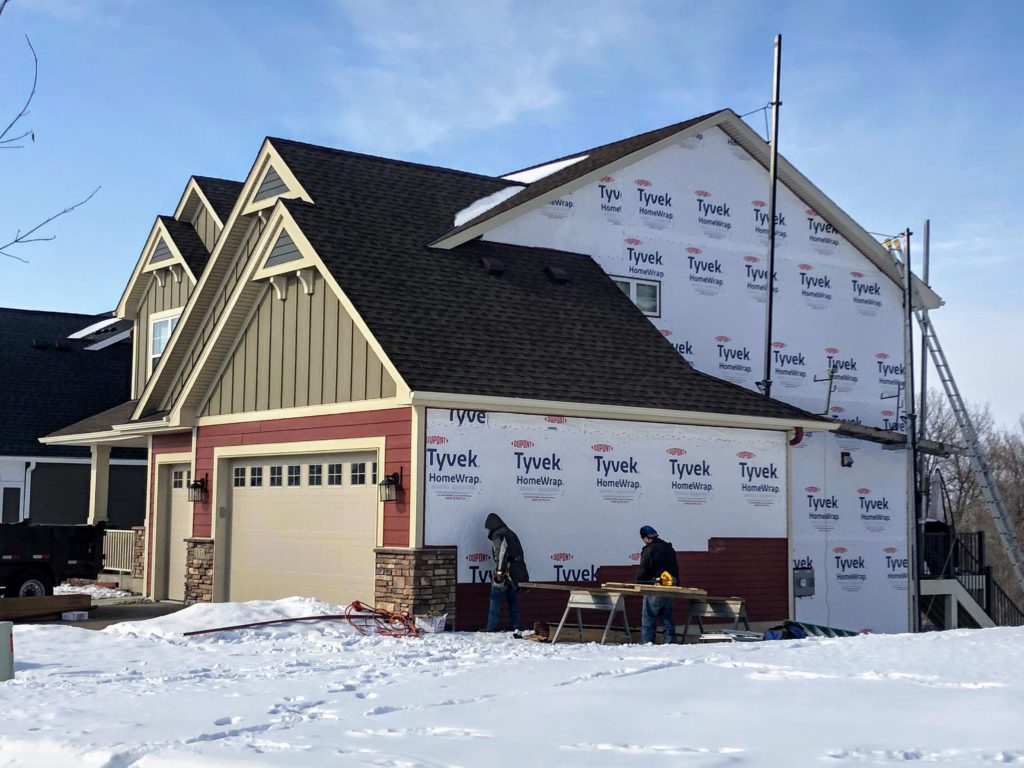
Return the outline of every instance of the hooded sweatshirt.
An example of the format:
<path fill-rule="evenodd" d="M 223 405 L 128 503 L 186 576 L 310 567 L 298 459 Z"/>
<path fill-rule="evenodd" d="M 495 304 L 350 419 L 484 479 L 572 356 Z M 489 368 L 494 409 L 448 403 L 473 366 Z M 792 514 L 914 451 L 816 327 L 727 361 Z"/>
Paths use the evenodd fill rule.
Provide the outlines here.
<path fill-rule="evenodd" d="M 496 513 L 489 513 L 485 521 L 485 526 L 492 545 L 495 572 L 507 573 L 515 583 L 530 580 L 524 559 L 524 553 L 518 537 Z"/>

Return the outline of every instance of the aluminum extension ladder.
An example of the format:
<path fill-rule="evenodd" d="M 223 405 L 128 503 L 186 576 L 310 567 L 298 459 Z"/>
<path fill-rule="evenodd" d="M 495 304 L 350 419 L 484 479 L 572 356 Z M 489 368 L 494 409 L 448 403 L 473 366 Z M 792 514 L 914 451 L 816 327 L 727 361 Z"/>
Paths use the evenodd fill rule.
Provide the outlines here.
<path fill-rule="evenodd" d="M 914 309 L 921 332 L 922 340 L 929 352 L 954 413 L 965 442 L 970 463 L 1005 551 L 1020 585 L 1024 590 L 1024 551 L 997 484 L 992 474 L 972 420 L 964 403 L 927 311 Z"/>

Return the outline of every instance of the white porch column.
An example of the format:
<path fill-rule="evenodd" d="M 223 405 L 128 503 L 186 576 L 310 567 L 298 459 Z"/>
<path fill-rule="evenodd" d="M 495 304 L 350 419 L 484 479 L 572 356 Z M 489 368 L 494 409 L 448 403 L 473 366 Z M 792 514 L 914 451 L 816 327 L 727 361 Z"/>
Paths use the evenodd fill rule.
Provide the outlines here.
<path fill-rule="evenodd" d="M 90 494 L 88 520 L 89 524 L 107 520 L 110 446 L 93 444 L 91 448 L 90 483 Z"/>

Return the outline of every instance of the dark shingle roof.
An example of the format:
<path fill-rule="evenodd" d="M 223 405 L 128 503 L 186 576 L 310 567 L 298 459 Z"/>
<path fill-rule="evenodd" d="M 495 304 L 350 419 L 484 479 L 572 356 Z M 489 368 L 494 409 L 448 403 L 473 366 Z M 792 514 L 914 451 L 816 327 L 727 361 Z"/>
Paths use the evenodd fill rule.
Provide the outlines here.
<path fill-rule="evenodd" d="M 588 173 L 693 126 L 720 112 L 716 111 L 702 116 L 587 150 L 523 169 L 527 170 L 586 155 L 586 158 L 530 184 L 522 191 L 467 222 L 444 233 L 443 237 L 447 237 L 525 203 Z M 510 181 L 505 181 L 505 187 L 515 183 Z"/>
<path fill-rule="evenodd" d="M 316 203 L 312 205 L 291 199 L 284 203 L 412 390 L 485 395 L 801 419 L 815 418 L 800 410 L 698 372 L 683 359 L 588 255 L 475 241 L 451 250 L 432 249 L 426 244 L 460 209 L 506 185 L 497 179 L 272 139 L 274 146 Z M 479 263 L 483 257 L 499 259 L 506 268 L 502 275 L 490 275 Z M 544 268 L 561 268 L 570 279 L 565 283 L 554 282 Z"/>
<path fill-rule="evenodd" d="M 68 335 L 109 316 L 49 312 L 1 308 L 0 314 L 0 456 L 89 456 L 88 448 L 65 446 L 44 446 L 37 440 L 68 424 L 111 407 L 129 398 L 132 350 L 129 342 L 116 343 L 102 350 L 86 351 L 84 342 L 67 339 Z"/>
<path fill-rule="evenodd" d="M 169 216 L 160 216 L 160 218 L 195 278 L 199 279 L 209 259 L 209 255 L 202 241 L 191 224 L 187 222 L 178 221 Z"/>
<path fill-rule="evenodd" d="M 196 182 L 223 224 L 225 224 L 233 208 L 244 185 L 240 182 L 203 176 L 193 176 Z"/>

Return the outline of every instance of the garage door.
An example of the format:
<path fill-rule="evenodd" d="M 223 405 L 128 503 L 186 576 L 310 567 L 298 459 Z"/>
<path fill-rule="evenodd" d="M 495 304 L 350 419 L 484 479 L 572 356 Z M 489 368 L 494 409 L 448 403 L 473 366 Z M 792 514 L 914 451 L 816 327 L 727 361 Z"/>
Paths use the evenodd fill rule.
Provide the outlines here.
<path fill-rule="evenodd" d="M 359 453 L 266 457 L 234 460 L 231 469 L 232 488 L 228 545 L 228 600 L 237 601 L 280 598 L 295 595 L 308 596 L 343 605 L 356 599 L 373 604 L 374 592 L 377 496 L 375 452 Z"/>
<path fill-rule="evenodd" d="M 166 559 L 167 566 L 166 570 L 167 598 L 171 600 L 184 600 L 185 594 L 186 560 L 186 545 L 183 540 L 192 536 L 192 506 L 188 499 L 187 486 L 191 478 L 189 464 L 171 465 L 169 472 L 169 498 L 167 507 L 169 514 Z"/>

